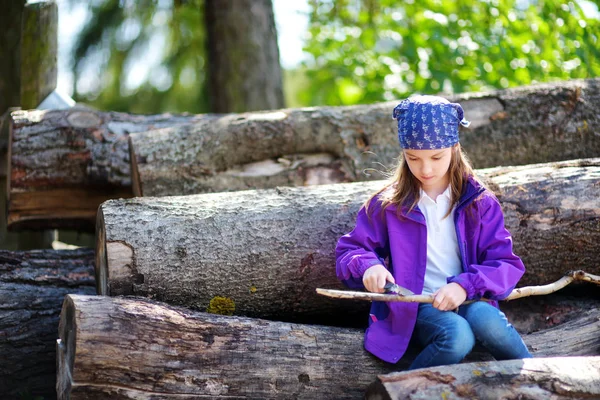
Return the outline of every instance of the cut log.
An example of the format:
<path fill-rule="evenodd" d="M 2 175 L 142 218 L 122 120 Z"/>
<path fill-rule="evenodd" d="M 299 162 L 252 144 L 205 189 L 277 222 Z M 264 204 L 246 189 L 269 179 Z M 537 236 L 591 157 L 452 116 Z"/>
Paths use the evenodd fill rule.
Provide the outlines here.
<path fill-rule="evenodd" d="M 94 251 L 90 249 L 57 251 L 51 250 L 20 252 L 12 252 L 0 250 L 0 353 L 2 357 L 0 364 L 0 392 L 4 398 L 17 398 L 18 393 L 28 393 L 34 397 L 41 396 L 46 399 L 56 398 L 56 353 L 55 344 L 61 306 L 65 295 L 70 293 L 95 294 L 93 270 Z"/>
<path fill-rule="evenodd" d="M 246 318 L 214 315 L 171 306 L 145 299 L 68 295 L 63 305 L 57 347 L 58 367 L 57 390 L 59 399 L 111 399 L 156 398 L 166 399 L 187 398 L 285 398 L 305 399 L 328 398 L 361 398 L 368 384 L 379 374 L 387 374 L 390 370 L 406 369 L 414 354 L 395 365 L 384 363 L 363 350 L 363 331 L 359 329 L 297 324 Z M 571 329 L 562 347 L 554 347 L 556 357 L 581 352 L 597 355 L 600 346 L 600 338 L 595 334 L 589 337 L 592 343 L 580 343 L 578 329 Z M 542 348 L 558 333 L 553 331 L 551 335 L 525 336 L 526 344 L 532 348 Z M 588 311 L 589 322 L 596 330 L 600 327 L 598 307 Z"/>
<path fill-rule="evenodd" d="M 383 182 L 365 182 L 297 188 L 284 188 L 176 197 L 111 200 L 100 207 L 98 217 L 96 277 L 99 293 L 110 295 L 138 295 L 193 308 L 206 309 L 211 299 L 218 296 L 234 300 L 236 314 L 273 319 L 330 323 L 334 320 L 348 320 L 350 315 L 363 315 L 368 304 L 321 298 L 316 293 L 316 288 L 344 289 L 335 276 L 335 247 L 338 239 L 353 228 L 357 211 L 368 196 L 382 186 Z M 516 253 L 522 256 L 528 269 L 519 286 L 538 285 L 557 281 L 567 270 L 580 269 L 598 276 L 600 267 L 594 254 L 600 254 L 600 159 L 485 171 L 504 208 L 507 227 L 513 234 Z"/>
<path fill-rule="evenodd" d="M 382 173 L 392 166 L 399 152 L 396 121 L 391 118 L 391 111 L 398 101 L 365 106 L 296 109 L 222 116 L 215 121 L 206 120 L 187 126 L 131 134 L 133 189 L 136 196 L 162 196 L 283 186 L 381 179 Z M 472 128 L 461 131 L 461 142 L 477 168 L 494 167 L 498 165 L 519 165 L 599 156 L 600 152 L 600 118 L 597 113 L 600 102 L 600 78 L 512 89 L 483 94 L 465 94 L 451 98 L 463 105 L 467 119 L 472 119 Z"/>
<path fill-rule="evenodd" d="M 393 163 L 399 152 L 395 121 L 390 117 L 396 101 L 365 106 L 310 108 L 234 115 L 173 116 L 169 115 L 141 116 L 76 109 L 63 112 L 22 111 L 14 114 L 10 184 L 9 222 L 11 229 L 91 226 L 98 205 L 106 199 L 131 196 L 131 180 L 136 181 L 134 194 L 150 196 L 177 195 L 240 189 L 378 179 Z M 524 164 L 598 156 L 600 152 L 600 118 L 596 111 L 600 105 L 600 78 L 526 87 L 481 94 L 465 94 L 451 98 L 462 103 L 473 128 L 463 130 L 461 141 L 477 168 Z M 132 133 L 133 168 L 139 172 L 131 177 L 126 139 Z M 159 132 L 141 133 L 159 127 Z M 191 125 L 181 129 L 174 126 Z"/>
<path fill-rule="evenodd" d="M 382 375 L 368 388 L 365 398 L 369 400 L 465 399 L 579 399 L 600 398 L 600 382 L 598 378 L 600 369 L 600 356 L 594 357 L 570 357 L 540 358 L 444 366 Z"/>
<path fill-rule="evenodd" d="M 10 230 L 53 228 L 70 228 L 93 231 L 97 206 L 107 199 L 132 197 L 128 139 L 129 133 L 137 131 L 189 123 L 202 118 L 202 116 L 175 116 L 168 114 L 149 116 L 138 116 L 112 112 L 102 112 L 76 107 L 68 110 L 58 111 L 16 111 L 11 114 L 8 165 L 8 226 Z"/>
<path fill-rule="evenodd" d="M 97 296 L 67 296 L 62 311 L 59 331 L 57 392 L 59 399 L 126 399 L 151 397 L 167 399 L 208 397 L 213 398 L 289 398 L 301 399 L 360 397 L 375 375 L 384 371 L 391 371 L 390 367 L 368 355 L 363 349 L 361 333 L 356 329 L 301 325 L 236 317 L 226 317 L 174 308 L 148 301 Z"/>

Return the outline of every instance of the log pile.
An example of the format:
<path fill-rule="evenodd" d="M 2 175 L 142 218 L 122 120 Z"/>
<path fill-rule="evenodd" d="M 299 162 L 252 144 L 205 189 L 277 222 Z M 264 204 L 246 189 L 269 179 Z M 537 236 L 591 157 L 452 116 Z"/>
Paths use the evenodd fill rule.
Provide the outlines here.
<path fill-rule="evenodd" d="M 316 294 L 316 287 L 343 289 L 334 272 L 334 247 L 339 237 L 352 229 L 359 206 L 384 183 L 362 173 L 377 161 L 389 166 L 398 151 L 390 102 L 369 106 L 320 108 L 231 115 L 171 116 L 135 116 L 76 108 L 66 111 L 21 111 L 12 114 L 11 135 L 9 221 L 13 229 L 59 227 L 96 228 L 95 277 L 90 277 L 91 250 L 78 250 L 88 273 L 54 267 L 54 274 L 72 286 L 59 290 L 46 269 L 53 261 L 9 261 L 0 290 L 8 317 L 0 318 L 6 348 L 27 336 L 15 326 L 30 327 L 32 322 L 13 318 L 31 315 L 29 308 L 45 294 L 49 324 L 56 324 L 60 301 L 64 298 L 56 347 L 50 352 L 41 331 L 34 334 L 57 360 L 56 390 L 59 399 L 203 398 L 362 398 L 369 383 L 375 396 L 392 397 L 420 381 L 388 374 L 407 368 L 416 351 L 414 347 L 398 365 L 388 365 L 367 354 L 361 345 L 368 302 L 327 299 Z M 478 167 L 492 167 L 500 163 L 514 165 L 477 170 L 500 200 L 518 253 L 529 269 L 519 286 L 544 284 L 559 279 L 568 269 L 600 274 L 600 177 L 600 144 L 593 132 L 600 125 L 595 110 L 600 103 L 600 79 L 454 98 L 472 115 L 474 130 L 463 133 L 463 143 Z M 539 314 L 533 322 L 511 304 L 506 311 L 534 355 L 550 357 L 536 365 L 541 380 L 558 375 L 553 357 L 600 355 L 598 295 L 566 302 L 522 303 Z M 534 393 L 555 394 L 519 369 L 514 373 L 534 382 L 527 386 L 517 379 L 497 389 L 518 397 Z M 12 383 L 36 381 L 21 370 L 35 371 L 33 365 L 11 360 L 12 370 L 0 370 Z M 539 145 L 548 139 L 547 152 L 499 153 L 517 143 L 526 148 Z M 493 362 L 477 367 L 483 376 L 498 376 L 498 368 L 516 368 Z M 479 394 L 488 381 L 474 383 L 455 375 L 462 388 L 480 385 L 465 394 Z M 466 361 L 479 362 L 491 359 L 487 353 L 477 349 Z M 596 396 L 596 387 L 580 388 L 573 379 L 578 394 Z M 472 134 L 483 132 L 491 139 L 483 142 Z M 14 360 L 27 353 L 13 346 Z M 15 386 L 0 387 L 0 392 L 15 393 Z M 596 368 L 596 360 L 586 357 L 582 362 Z M 446 376 L 446 372 L 426 370 L 432 376 Z M 564 156 L 572 160 L 538 164 L 532 162 L 557 161 Z M 56 331 L 39 322 L 39 330 Z M 522 105 L 536 104 L 535 113 Z M 446 389 L 432 385 L 433 393 Z M 565 151 L 565 143 L 577 143 Z"/>
<path fill-rule="evenodd" d="M 88 295 L 95 294 L 94 279 L 94 252 L 90 248 L 76 250 L 36 250 L 24 252 L 15 252 L 0 250 L 0 352 L 2 359 L 0 366 L 0 392 L 3 398 L 11 398 L 21 392 L 29 391 L 29 394 L 47 396 L 55 391 L 56 364 L 55 341 L 61 306 L 66 294 L 79 294 Z"/>
<path fill-rule="evenodd" d="M 66 111 L 19 111 L 12 113 L 8 163 L 9 179 L 8 223 L 11 229 L 75 228 L 93 231 L 95 211 L 100 203 L 111 198 L 138 196 L 168 196 L 248 189 L 372 180 L 381 179 L 398 155 L 395 121 L 390 116 L 396 101 L 363 106 L 310 108 L 226 115 L 170 115 L 140 116 L 76 108 Z M 450 98 L 461 103 L 473 127 L 461 131 L 461 142 L 477 168 L 527 164 L 594 157 L 600 156 L 600 120 L 596 111 L 600 105 L 600 78 L 504 90 L 483 94 L 466 94 Z"/>
<path fill-rule="evenodd" d="M 239 315 L 288 320 L 293 316 L 302 321 L 324 321 L 345 320 L 351 315 L 364 315 L 364 304 L 351 305 L 334 300 L 326 301 L 315 293 L 316 287 L 343 288 L 335 275 L 335 245 L 339 237 L 352 229 L 357 211 L 368 195 L 381 186 L 383 182 L 362 182 L 299 188 L 284 188 L 175 197 L 140 198 L 106 201 L 99 209 L 97 227 L 97 281 L 99 293 L 110 295 L 137 295 L 204 310 L 216 296 L 233 299 Z M 482 171 L 499 198 L 505 213 L 507 227 L 513 235 L 516 253 L 521 255 L 528 268 L 519 285 L 539 285 L 558 280 L 567 270 L 580 269 L 600 276 L 600 265 L 592 254 L 600 254 L 600 158 L 585 161 L 553 163 Z"/>

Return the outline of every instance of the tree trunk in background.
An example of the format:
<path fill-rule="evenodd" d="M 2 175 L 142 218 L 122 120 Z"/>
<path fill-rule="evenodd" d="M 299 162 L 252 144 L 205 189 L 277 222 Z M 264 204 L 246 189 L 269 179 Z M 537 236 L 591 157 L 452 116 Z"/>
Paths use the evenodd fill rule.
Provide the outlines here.
<path fill-rule="evenodd" d="M 305 188 L 286 188 L 161 198 L 140 198 L 108 201 L 99 208 L 97 226 L 96 277 L 99 293 L 111 295 L 141 295 L 174 304 L 205 310 L 212 298 L 219 296 L 233 299 L 237 314 L 274 319 L 307 321 L 331 324 L 347 321 L 350 315 L 363 315 L 367 302 L 352 303 L 320 298 L 315 292 L 316 287 L 343 288 L 335 275 L 335 248 L 338 238 L 353 229 L 356 214 L 362 203 L 384 183 L 376 182 L 313 186 Z M 518 286 L 545 284 L 557 280 L 568 270 L 581 269 L 593 274 L 600 274 L 600 266 L 593 254 L 600 254 L 600 158 L 586 161 L 527 166 L 485 171 L 504 208 L 507 228 L 513 233 L 516 254 L 522 257 L 528 269 Z"/>
<path fill-rule="evenodd" d="M 23 12 L 23 19 L 21 45 L 21 108 L 26 109 L 34 109 L 56 88 L 58 71 L 57 67 L 58 45 L 58 7 L 55 1 L 38 1 L 26 5 Z"/>
<path fill-rule="evenodd" d="M 381 375 L 368 389 L 365 398 L 369 400 L 454 399 L 569 399 L 600 398 L 600 381 L 597 376 L 600 369 L 600 357 L 559 357 L 555 358 L 541 358 L 445 366 Z"/>
<path fill-rule="evenodd" d="M 363 347 L 363 330 L 314 325 L 304 325 L 237 317 L 220 316 L 177 308 L 144 299 L 70 295 L 65 298 L 61 315 L 57 360 L 58 366 L 57 390 L 59 399 L 115 399 L 154 398 L 171 399 L 207 397 L 214 398 L 279 398 L 312 399 L 363 398 L 364 391 L 375 375 L 406 369 L 416 354 L 413 350 L 396 365 L 384 363 L 366 352 Z M 556 328 L 549 334 L 525 335 L 524 340 L 535 355 L 549 343 L 560 341 L 563 346 L 553 348 L 556 352 L 550 356 L 564 356 L 572 354 L 598 354 L 600 339 L 596 333 L 600 326 L 600 310 L 592 307 L 584 316 Z M 585 319 L 586 330 L 571 327 L 570 323 Z M 486 353 L 469 355 L 471 361 L 486 358 Z M 499 363 L 489 363 L 491 368 Z"/>
<path fill-rule="evenodd" d="M 205 5 L 205 20 L 208 39 L 208 82 L 211 111 L 217 113 L 243 112 L 257 110 L 279 109 L 284 107 L 283 88 L 276 29 L 271 0 L 206 0 Z"/>
<path fill-rule="evenodd" d="M 65 295 L 70 293 L 95 294 L 93 271 L 94 253 L 92 248 L 66 251 L 40 250 L 25 252 L 12 252 L 0 250 L 0 353 L 2 357 L 0 364 L 0 391 L 3 399 L 22 398 L 17 395 L 19 392 L 28 393 L 33 397 L 40 396 L 48 400 L 56 397 L 56 339 L 61 305 Z"/>
<path fill-rule="evenodd" d="M 21 105 L 20 96 L 20 85 L 21 63 L 20 59 L 21 41 L 21 26 L 23 9 L 26 2 L 25 0 L 11 0 L 2 2 L 0 16 L 0 54 L 2 54 L 2 61 L 0 64 L 0 115 L 3 115 L 9 107 L 17 107 Z"/>

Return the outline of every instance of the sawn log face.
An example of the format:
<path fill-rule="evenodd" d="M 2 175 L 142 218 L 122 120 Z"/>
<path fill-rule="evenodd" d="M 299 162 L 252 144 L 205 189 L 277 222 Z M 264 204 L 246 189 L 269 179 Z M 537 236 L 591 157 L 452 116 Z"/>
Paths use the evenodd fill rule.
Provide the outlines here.
<path fill-rule="evenodd" d="M 315 292 L 316 287 L 344 289 L 335 276 L 335 248 L 338 238 L 353 228 L 357 211 L 368 196 L 382 186 L 383 182 L 364 182 L 310 187 L 209 194 L 192 196 L 114 200 L 102 204 L 98 216 L 97 280 L 99 293 L 114 295 L 141 295 L 170 303 L 204 310 L 215 296 L 233 298 L 236 314 L 286 320 L 339 322 L 351 315 L 364 315 L 367 304 L 319 298 Z M 545 284 L 557 280 L 568 270 L 579 269 L 595 274 L 600 273 L 600 266 L 592 255 L 600 253 L 600 159 L 483 171 L 500 200 L 506 215 L 506 225 L 513 235 L 516 253 L 522 257 L 528 269 L 519 286 Z"/>

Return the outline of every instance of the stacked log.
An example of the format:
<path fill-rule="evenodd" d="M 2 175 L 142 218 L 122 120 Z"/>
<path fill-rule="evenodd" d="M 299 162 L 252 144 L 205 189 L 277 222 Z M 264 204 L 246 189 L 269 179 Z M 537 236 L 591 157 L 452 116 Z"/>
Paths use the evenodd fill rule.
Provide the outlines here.
<path fill-rule="evenodd" d="M 394 164 L 399 151 L 396 121 L 391 118 L 391 110 L 397 105 L 397 101 L 364 106 L 294 109 L 271 112 L 225 116 L 215 121 L 204 120 L 189 125 L 131 134 L 133 189 L 137 196 L 168 196 L 259 188 L 381 179 L 383 173 Z M 600 156 L 600 140 L 596 133 L 600 128 L 600 118 L 596 111 L 600 103 L 600 79 L 524 87 L 483 94 L 463 94 L 450 99 L 461 103 L 468 119 L 472 120 L 471 128 L 461 130 L 461 143 L 478 169 L 501 165 L 520 165 Z"/>
<path fill-rule="evenodd" d="M 4 398 L 17 398 L 18 393 L 40 396 L 48 399 L 55 398 L 56 367 L 55 341 L 61 305 L 66 294 L 95 294 L 94 281 L 94 252 L 90 248 L 76 250 L 38 250 L 23 252 L 13 252 L 0 250 L 0 353 L 2 357 L 0 364 L 0 392 Z"/>
<path fill-rule="evenodd" d="M 132 197 L 131 186 L 128 135 L 132 132 L 188 123 L 203 118 L 202 116 L 175 116 L 168 114 L 149 116 L 139 116 L 113 112 L 101 112 L 79 107 L 66 110 L 44 110 L 14 111 L 11 115 L 10 127 L 11 131 L 8 149 L 8 225 L 11 230 L 30 229 L 69 228 L 93 231 L 96 212 L 100 203 L 111 198 Z"/>
<path fill-rule="evenodd" d="M 12 138 L 10 142 L 9 227 L 14 230 L 25 228 L 64 228 L 93 229 L 93 217 L 100 202 L 112 198 L 139 196 L 164 196 L 273 187 L 285 185 L 304 185 L 380 179 L 394 163 L 398 153 L 395 122 L 390 116 L 396 101 L 372 105 L 295 109 L 228 115 L 175 116 L 171 115 L 143 116 L 99 112 L 78 108 L 67 111 L 19 111 L 12 115 Z M 450 98 L 461 103 L 473 127 L 463 130 L 461 141 L 477 168 L 596 157 L 600 154 L 599 119 L 596 111 L 600 105 L 600 78 L 510 89 L 484 94 L 465 94 Z M 131 136 L 131 146 L 126 145 Z"/>
<path fill-rule="evenodd" d="M 503 399 L 508 398 L 547 399 L 600 398 L 600 381 L 597 376 L 600 369 L 600 356 L 595 357 L 568 357 L 540 358 L 445 366 L 419 370 L 382 375 L 368 389 L 365 398 L 369 400 L 387 399 L 393 400 L 432 399 L 436 398 L 469 399 Z"/>
<path fill-rule="evenodd" d="M 414 353 L 395 365 L 385 363 L 365 352 L 362 346 L 363 332 L 359 329 L 297 324 L 240 317 L 219 316 L 171 306 L 146 299 L 68 295 L 63 305 L 59 330 L 57 391 L 59 399 L 115 399 L 154 398 L 170 399 L 183 398 L 286 398 L 303 399 L 326 398 L 363 398 L 365 389 L 375 376 L 406 368 Z M 574 354 L 599 354 L 600 339 L 596 333 L 600 327 L 600 310 L 597 305 L 580 317 L 586 323 L 575 328 L 566 323 L 562 332 L 556 329 L 548 334 L 527 335 L 523 338 L 535 356 L 550 343 L 561 339 L 562 345 L 543 355 L 562 356 Z M 496 379 L 478 382 L 493 391 Z M 491 363 L 487 370 L 495 370 L 505 364 Z M 472 364 L 465 364 L 464 368 L 473 368 Z"/>
<path fill-rule="evenodd" d="M 206 309 L 213 298 L 221 297 L 233 300 L 236 314 L 273 319 L 331 323 L 342 322 L 365 312 L 365 304 L 330 301 L 318 297 L 314 290 L 318 287 L 343 289 L 335 274 L 335 246 L 339 237 L 352 229 L 357 211 L 368 196 L 381 186 L 383 182 L 363 182 L 298 188 L 283 188 L 177 197 L 141 198 L 108 201 L 99 208 L 97 227 L 97 284 L 99 294 L 142 296 L 197 309 Z M 585 161 L 553 163 L 482 171 L 499 198 L 506 216 L 506 226 L 513 235 L 516 253 L 522 257 L 528 269 L 520 286 L 545 284 L 557 280 L 568 270 L 581 269 L 593 274 L 600 274 L 600 266 L 592 255 L 600 253 L 600 158 Z"/>

